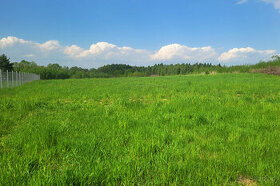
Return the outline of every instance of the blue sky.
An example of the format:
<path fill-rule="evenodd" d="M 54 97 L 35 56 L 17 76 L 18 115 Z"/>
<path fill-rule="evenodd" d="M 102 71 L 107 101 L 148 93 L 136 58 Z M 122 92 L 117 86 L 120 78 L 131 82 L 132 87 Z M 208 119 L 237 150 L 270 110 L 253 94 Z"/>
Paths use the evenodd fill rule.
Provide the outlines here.
<path fill-rule="evenodd" d="M 125 63 L 133 65 L 150 65 L 163 62 L 163 63 L 202 62 L 220 63 L 228 65 L 237 64 L 249 64 L 268 59 L 273 55 L 280 53 L 280 0 L 185 0 L 62 0 L 1 0 L 0 31 L 0 52 L 8 55 L 12 60 L 16 61 L 24 59 L 37 62 L 38 64 L 45 65 L 49 63 L 56 63 L 69 66 L 96 67 L 106 64 L 117 63 Z"/>

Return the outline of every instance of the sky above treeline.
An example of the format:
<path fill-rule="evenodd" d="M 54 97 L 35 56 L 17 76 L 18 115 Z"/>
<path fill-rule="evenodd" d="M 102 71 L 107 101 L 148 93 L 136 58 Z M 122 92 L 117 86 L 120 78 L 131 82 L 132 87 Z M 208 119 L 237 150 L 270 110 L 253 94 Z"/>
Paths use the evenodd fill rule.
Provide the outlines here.
<path fill-rule="evenodd" d="M 98 67 L 108 64 L 124 64 L 144 66 L 162 63 L 166 64 L 206 62 L 216 64 L 234 65 L 239 64 L 253 64 L 263 60 L 269 60 L 271 56 L 280 54 L 280 0 L 142 0 L 28 0 L 0 0 L 1 9 L 0 20 L 0 54 L 4 53 L 13 61 L 19 61 L 23 60 L 34 61 L 41 66 L 51 63 L 57 63 L 63 66 L 78 66 L 87 68 Z"/>

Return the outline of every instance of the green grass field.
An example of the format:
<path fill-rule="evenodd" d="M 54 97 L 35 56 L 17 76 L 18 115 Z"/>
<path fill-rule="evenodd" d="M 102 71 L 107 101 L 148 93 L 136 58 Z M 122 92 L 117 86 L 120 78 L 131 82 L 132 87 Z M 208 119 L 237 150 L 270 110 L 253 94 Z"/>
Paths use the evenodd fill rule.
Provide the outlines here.
<path fill-rule="evenodd" d="M 202 75 L 136 78 L 61 80 L 38 81 L 11 89 L 0 89 L 0 185 L 7 185 L 15 184 L 36 185 L 56 184 L 63 185 L 106 185 L 110 183 L 114 185 L 145 185 L 171 184 L 184 185 L 222 184 L 227 185 L 243 184 L 280 185 L 280 77 L 261 74 L 219 74 L 217 75 Z"/>

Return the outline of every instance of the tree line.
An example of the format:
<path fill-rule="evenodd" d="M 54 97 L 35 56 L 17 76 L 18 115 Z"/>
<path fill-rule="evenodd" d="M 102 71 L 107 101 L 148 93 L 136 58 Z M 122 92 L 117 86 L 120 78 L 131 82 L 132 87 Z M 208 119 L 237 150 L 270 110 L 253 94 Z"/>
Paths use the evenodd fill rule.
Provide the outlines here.
<path fill-rule="evenodd" d="M 273 60 L 266 62 L 260 62 L 256 65 L 222 66 L 221 64 L 215 65 L 208 63 L 197 63 L 193 64 L 187 63 L 175 64 L 171 64 L 167 65 L 162 63 L 151 66 L 143 67 L 145 66 L 132 66 L 124 64 L 117 64 L 105 65 L 101 67 L 88 69 L 75 66 L 70 68 L 65 66 L 63 67 L 58 64 L 51 64 L 44 66 L 39 65 L 34 62 L 30 62 L 25 60 L 18 62 L 10 62 L 9 58 L 4 54 L 0 56 L 0 69 L 5 71 L 7 70 L 11 71 L 11 70 L 24 72 L 35 73 L 40 75 L 41 79 L 58 79 L 81 78 L 99 78 L 122 77 L 133 77 L 156 76 L 179 75 L 193 74 L 196 73 L 203 73 L 207 74 L 214 73 L 221 73 L 244 72 L 249 72 L 253 69 L 264 68 L 268 66 L 280 66 L 280 56 L 273 56 Z"/>

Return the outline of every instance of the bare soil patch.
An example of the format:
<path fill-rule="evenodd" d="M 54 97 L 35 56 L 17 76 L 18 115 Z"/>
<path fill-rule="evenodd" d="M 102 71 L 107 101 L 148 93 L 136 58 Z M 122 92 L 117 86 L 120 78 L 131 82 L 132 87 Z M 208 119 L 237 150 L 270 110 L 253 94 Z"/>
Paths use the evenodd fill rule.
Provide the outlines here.
<path fill-rule="evenodd" d="M 269 67 L 265 68 L 256 70 L 253 70 L 253 72 L 258 72 L 267 74 L 276 75 L 280 76 L 280 67 Z"/>
<path fill-rule="evenodd" d="M 253 180 L 248 178 L 249 177 L 241 176 L 238 178 L 238 182 L 240 185 L 249 186 L 257 186 L 258 185 L 256 181 Z"/>
<path fill-rule="evenodd" d="M 157 74 L 154 74 L 150 75 L 150 77 L 159 77 L 159 75 Z"/>

